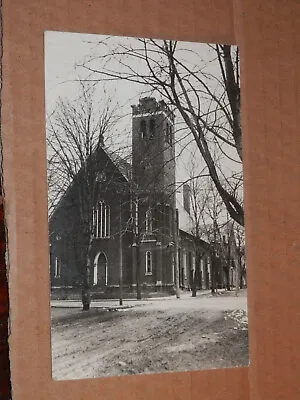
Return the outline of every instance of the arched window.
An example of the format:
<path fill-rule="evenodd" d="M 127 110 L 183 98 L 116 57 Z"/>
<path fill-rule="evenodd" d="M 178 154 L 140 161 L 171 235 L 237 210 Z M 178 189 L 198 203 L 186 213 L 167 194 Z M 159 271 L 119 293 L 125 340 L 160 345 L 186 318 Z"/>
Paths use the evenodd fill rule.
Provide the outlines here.
<path fill-rule="evenodd" d="M 151 233 L 152 231 L 152 213 L 151 209 L 149 209 L 146 211 L 145 222 L 145 229 L 146 233 Z"/>
<path fill-rule="evenodd" d="M 146 269 L 145 271 L 146 275 L 152 275 L 152 253 L 149 251 L 147 251 L 146 254 Z"/>
<path fill-rule="evenodd" d="M 97 205 L 97 206 L 93 211 L 93 218 L 94 236 L 97 238 L 106 238 L 110 236 L 110 206 L 106 204 L 105 203 L 104 201 L 100 201 Z"/>
<path fill-rule="evenodd" d="M 140 124 L 140 128 L 141 138 L 144 139 L 146 138 L 146 129 L 147 129 L 146 125 L 146 121 L 144 119 L 142 120 L 141 120 Z"/>

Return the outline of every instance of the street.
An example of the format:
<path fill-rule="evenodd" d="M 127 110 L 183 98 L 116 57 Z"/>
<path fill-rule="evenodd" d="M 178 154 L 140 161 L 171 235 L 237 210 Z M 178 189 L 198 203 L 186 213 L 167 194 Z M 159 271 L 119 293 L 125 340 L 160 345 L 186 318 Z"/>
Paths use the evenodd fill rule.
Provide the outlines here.
<path fill-rule="evenodd" d="M 179 371 L 248 365 L 247 318 L 246 292 L 241 292 L 237 298 L 234 293 L 215 296 L 204 295 L 192 298 L 190 293 L 184 293 L 180 299 L 172 297 L 138 301 L 125 299 L 123 307 L 119 307 L 116 299 L 94 303 L 90 311 L 86 312 L 81 311 L 77 302 L 52 302 L 52 365 L 54 379 L 75 379 L 130 374 Z"/>

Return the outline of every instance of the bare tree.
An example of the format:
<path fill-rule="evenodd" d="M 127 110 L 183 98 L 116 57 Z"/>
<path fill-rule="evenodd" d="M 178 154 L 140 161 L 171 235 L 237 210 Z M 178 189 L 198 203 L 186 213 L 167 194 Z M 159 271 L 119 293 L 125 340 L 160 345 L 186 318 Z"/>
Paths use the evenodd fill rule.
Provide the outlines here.
<path fill-rule="evenodd" d="M 59 219 L 58 212 L 61 207 L 65 210 L 69 208 L 70 218 L 63 216 L 60 220 L 62 234 L 68 237 L 67 241 L 72 243 L 72 255 L 83 278 L 82 300 L 84 309 L 89 309 L 90 303 L 90 275 L 92 268 L 92 262 L 89 257 L 94 235 L 96 221 L 93 217 L 93 210 L 103 192 L 114 191 L 121 199 L 118 226 L 117 230 L 120 242 L 120 303 L 122 301 L 122 236 L 127 232 L 131 232 L 133 238 L 132 245 L 135 249 L 136 269 L 137 299 L 142 298 L 142 293 L 140 249 L 142 241 L 147 234 L 160 234 L 162 239 L 176 242 L 175 221 L 175 208 L 172 232 L 162 232 L 156 227 L 154 215 L 151 221 L 151 231 L 146 229 L 145 210 L 160 201 L 162 206 L 166 203 L 170 203 L 170 196 L 174 196 L 173 187 L 158 186 L 157 181 L 163 181 L 160 177 L 164 172 L 164 164 L 157 169 L 155 161 L 158 155 L 155 151 L 147 162 L 148 173 L 151 166 L 156 170 L 150 173 L 151 180 L 147 179 L 143 168 L 138 169 L 134 177 L 130 171 L 125 181 L 117 179 L 115 175 L 108 176 L 109 172 L 105 174 L 106 178 L 102 179 L 101 163 L 99 150 L 104 149 L 112 157 L 117 168 L 121 168 L 125 160 L 117 154 L 123 154 L 128 151 L 121 146 L 113 153 L 104 146 L 104 140 L 108 140 L 119 118 L 113 106 L 112 101 L 108 98 L 104 108 L 96 108 L 95 88 L 80 82 L 81 91 L 79 97 L 73 101 L 59 99 L 56 109 L 49 117 L 47 123 L 48 171 L 50 232 L 51 236 L 51 220 Z M 126 207 L 131 209 L 130 216 L 123 212 Z M 145 158 L 145 152 L 140 155 Z M 169 162 L 175 162 L 173 157 Z M 148 147 L 152 144 L 145 142 Z M 176 259 L 174 267 L 176 272 Z M 161 213 L 167 212 L 162 209 Z"/>
<path fill-rule="evenodd" d="M 209 246 L 210 262 L 211 286 L 212 293 L 216 293 L 219 283 L 230 291 L 230 276 L 231 258 L 238 253 L 233 253 L 232 244 L 232 231 L 234 234 L 238 225 L 232 230 L 233 225 L 222 200 L 211 181 L 201 174 L 195 174 L 194 169 L 191 167 L 189 181 L 191 200 L 191 207 L 190 216 L 193 236 L 194 234 L 196 241 L 202 239 L 207 242 Z M 192 296 L 196 296 L 197 284 L 200 274 L 200 262 L 202 255 L 196 253 L 196 257 L 195 270 L 192 291 Z"/>
<path fill-rule="evenodd" d="M 235 271 L 235 283 L 234 281 L 236 296 L 238 293 L 239 289 L 243 288 L 243 282 L 246 276 L 245 261 L 245 250 L 244 235 L 244 231 L 240 229 L 240 227 L 231 222 L 228 226 L 228 241 L 230 252 L 231 253 Z"/>
<path fill-rule="evenodd" d="M 98 174 L 99 151 L 104 144 L 104 140 L 111 132 L 118 118 L 115 107 L 109 97 L 102 108 L 96 105 L 94 89 L 89 85 L 79 82 L 80 89 L 78 98 L 73 101 L 65 99 L 59 99 L 55 110 L 47 119 L 48 182 L 49 196 L 50 236 L 51 234 L 51 219 L 55 219 L 55 212 L 62 204 L 72 210 L 73 220 L 69 220 L 63 228 L 65 234 L 72 232 L 73 249 L 82 278 L 82 301 L 84 311 L 90 308 L 90 282 L 89 276 L 92 266 L 89 254 L 96 222 L 93 217 L 93 208 L 98 200 L 99 191 L 103 190 Z M 71 197 L 72 201 L 66 204 Z"/>
<path fill-rule="evenodd" d="M 93 73 L 92 81 L 116 81 L 123 80 L 140 84 L 149 93 L 157 93 L 176 109 L 182 123 L 192 136 L 208 169 L 211 179 L 231 218 L 243 227 L 244 223 L 244 212 L 243 205 L 236 193 L 237 182 L 242 182 L 241 166 L 242 162 L 242 151 L 240 111 L 239 53 L 237 48 L 229 45 L 218 45 L 209 47 L 211 56 L 209 63 L 204 63 L 201 57 L 196 51 L 188 48 L 176 41 L 168 40 L 138 39 L 124 39 L 115 44 L 114 38 L 107 38 L 99 43 L 99 52 L 86 59 L 80 66 Z M 239 170 L 234 181 L 226 176 L 225 168 L 221 165 L 216 165 L 213 155 L 216 145 L 226 159 L 236 164 Z M 212 73 L 209 68 L 212 64 L 217 67 Z"/>

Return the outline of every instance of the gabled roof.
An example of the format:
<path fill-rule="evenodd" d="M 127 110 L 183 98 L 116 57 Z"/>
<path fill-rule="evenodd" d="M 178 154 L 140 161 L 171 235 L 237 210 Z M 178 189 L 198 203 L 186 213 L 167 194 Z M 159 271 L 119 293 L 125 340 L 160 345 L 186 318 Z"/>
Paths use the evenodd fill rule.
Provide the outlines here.
<path fill-rule="evenodd" d="M 128 181 L 131 179 L 132 173 L 132 167 L 130 163 L 119 155 L 117 151 L 113 151 L 108 148 L 104 146 L 103 145 L 102 150 L 103 150 L 114 165 L 119 171 L 124 178 Z"/>
<path fill-rule="evenodd" d="M 101 147 L 101 148 L 96 151 L 102 151 L 108 158 L 116 169 L 126 181 L 127 182 L 129 182 L 131 178 L 131 170 L 132 172 L 131 164 L 124 159 L 120 156 L 118 155 L 117 151 L 113 151 L 109 149 L 104 146 Z M 71 191 L 74 184 L 74 179 L 73 179 L 64 193 L 62 193 L 60 198 L 57 203 L 55 207 L 49 216 L 50 219 L 55 214 L 56 210 L 60 207 L 62 203 L 67 197 L 70 192 Z M 80 169 L 76 175 L 80 174 Z"/>
<path fill-rule="evenodd" d="M 180 235 L 182 235 L 182 237 L 187 237 L 191 239 L 191 240 L 195 240 L 196 239 L 194 235 L 183 230 L 179 229 Z M 197 240 L 198 244 L 199 244 L 204 248 L 208 250 L 210 247 L 209 243 L 205 241 L 202 239 L 198 238 Z"/>

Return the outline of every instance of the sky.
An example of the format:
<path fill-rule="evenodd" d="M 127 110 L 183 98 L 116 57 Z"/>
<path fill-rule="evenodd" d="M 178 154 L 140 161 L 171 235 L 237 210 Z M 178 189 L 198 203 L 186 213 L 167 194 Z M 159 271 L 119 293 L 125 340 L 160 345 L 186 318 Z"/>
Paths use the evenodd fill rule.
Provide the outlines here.
<path fill-rule="evenodd" d="M 106 37 L 99 35 L 82 34 L 46 31 L 45 36 L 45 84 L 46 114 L 50 115 L 54 108 L 59 97 L 66 98 L 70 100 L 75 99 L 78 95 L 78 79 L 84 79 L 88 78 L 88 72 L 80 66 L 83 62 L 94 58 L 90 65 L 97 66 L 97 56 L 106 52 L 110 52 L 116 41 L 130 46 L 134 39 L 130 38 L 114 38 L 104 44 L 102 40 Z M 130 105 L 138 103 L 138 99 L 144 94 L 141 85 L 130 82 L 119 81 L 117 82 L 106 82 L 104 87 L 106 94 L 114 98 L 123 117 L 116 128 L 119 136 L 130 143 L 131 121 L 131 109 Z M 179 43 L 185 62 L 189 65 L 200 65 L 209 74 L 215 75 L 219 73 L 218 65 L 212 61 L 212 52 L 206 44 L 192 43 L 184 43 Z M 178 184 L 189 178 L 188 168 L 191 155 L 199 151 L 193 142 L 185 149 L 177 159 L 177 166 L 176 175 Z M 115 70 L 122 70 L 122 64 L 113 57 L 109 62 L 109 68 Z M 103 103 L 103 87 L 98 86 L 96 93 L 96 100 Z M 238 167 L 233 163 L 226 161 L 226 168 L 230 171 Z M 143 66 L 137 62 L 133 67 L 143 74 Z M 198 169 L 200 172 L 203 167 L 200 157 L 197 157 Z M 180 153 L 181 149 L 181 144 L 177 144 L 177 152 Z M 182 145 L 186 145 L 190 141 L 190 137 Z"/>

